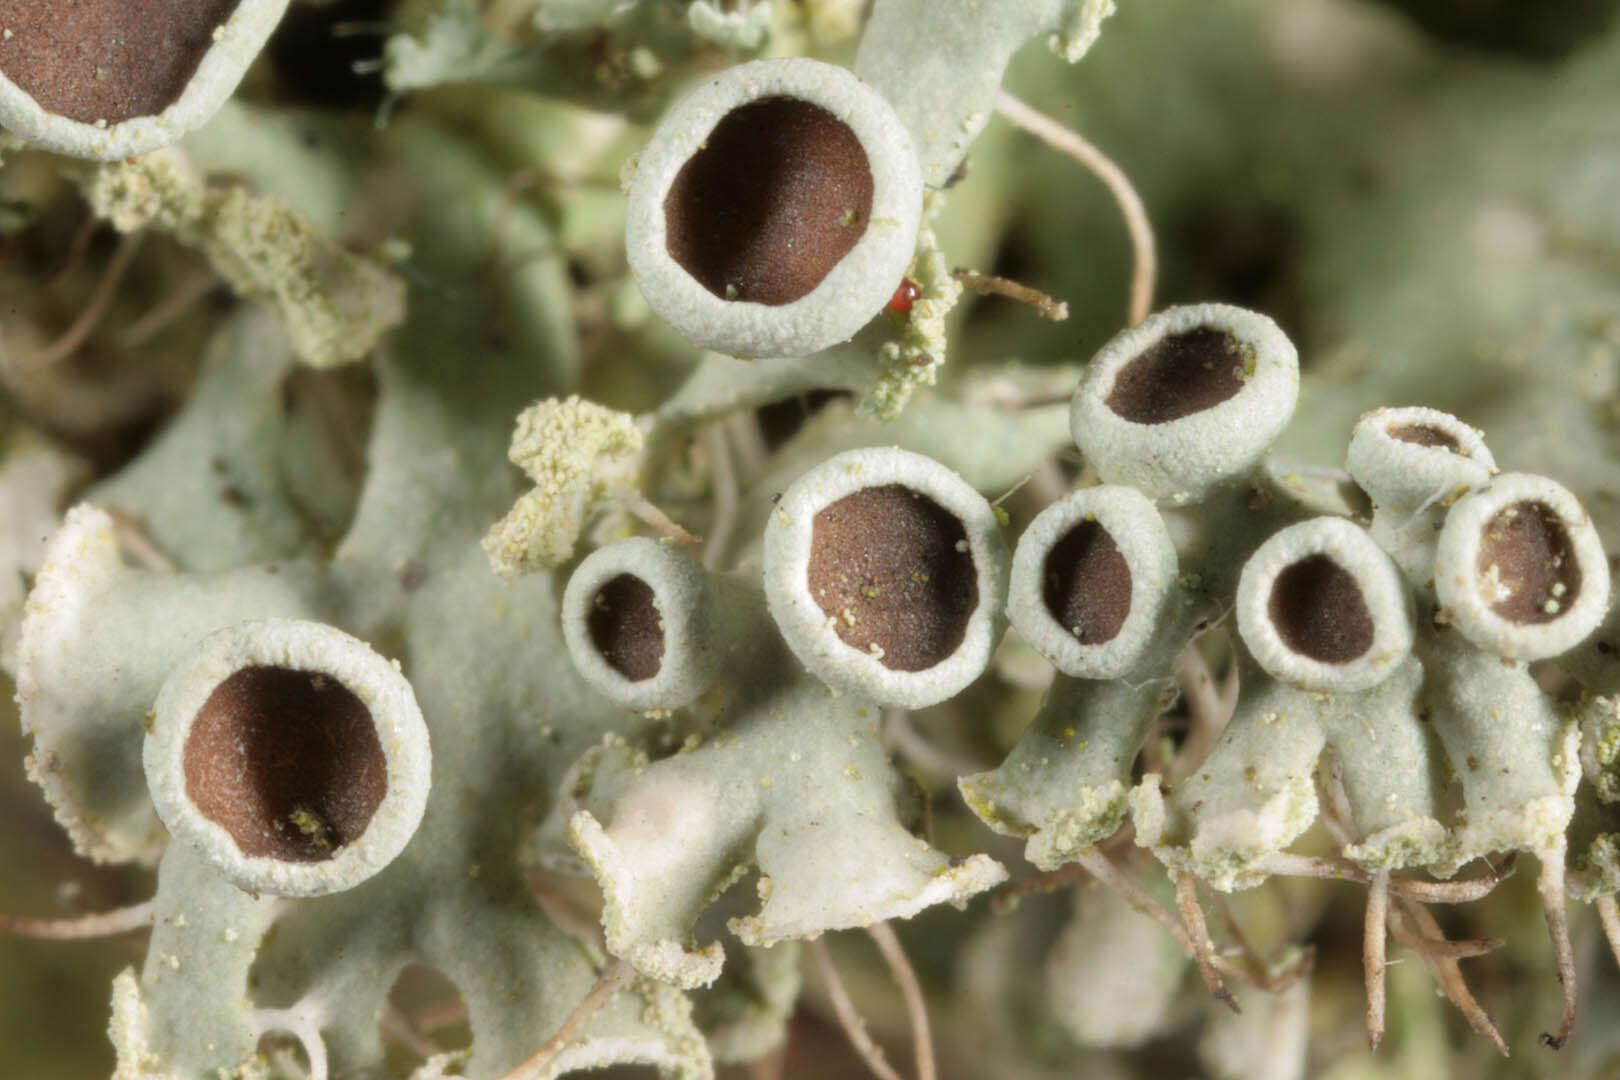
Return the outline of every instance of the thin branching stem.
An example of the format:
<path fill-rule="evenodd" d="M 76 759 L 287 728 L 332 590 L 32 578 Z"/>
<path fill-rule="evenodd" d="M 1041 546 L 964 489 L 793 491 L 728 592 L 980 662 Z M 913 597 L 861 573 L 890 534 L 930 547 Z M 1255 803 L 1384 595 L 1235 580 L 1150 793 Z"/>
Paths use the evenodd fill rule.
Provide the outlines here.
<path fill-rule="evenodd" d="M 1442 955 L 1440 950 L 1420 943 L 1416 948 L 1421 958 L 1448 999 L 1456 1006 L 1473 1029 L 1490 1040 L 1503 1056 L 1510 1054 L 1508 1046 L 1491 1019 L 1469 990 L 1455 957 Z M 1445 942 L 1444 935 L 1432 914 L 1420 903 L 1403 897 L 1402 902 L 1405 912 L 1393 904 L 1389 909 L 1389 924 L 1392 934 L 1404 944 L 1416 940 Z M 1411 928 L 1405 921 L 1409 916 L 1416 928 Z"/>
<path fill-rule="evenodd" d="M 1080 863 L 1065 863 L 1055 870 L 1038 874 L 1009 883 L 993 895 L 990 902 L 990 908 L 993 914 L 1005 914 L 1015 910 L 1022 901 L 1030 896 L 1046 894 L 1076 885 L 1087 877 L 1087 871 Z M 1620 959 L 1620 948 L 1616 956 Z"/>
<path fill-rule="evenodd" d="M 543 1074 L 567 1045 L 583 1028 L 634 975 L 634 969 L 628 960 L 614 959 L 604 970 L 594 987 L 577 1005 L 547 1042 L 525 1061 L 503 1076 L 500 1080 L 530 1080 Z"/>
<path fill-rule="evenodd" d="M 1196 888 L 1196 879 L 1186 872 L 1172 872 L 1172 879 L 1183 924 L 1193 947 L 1193 956 L 1210 993 L 1231 1007 L 1234 1012 L 1242 1011 L 1221 978 L 1214 944 L 1209 934 Z"/>
<path fill-rule="evenodd" d="M 141 233 L 134 233 L 122 236 L 89 300 L 71 326 L 55 341 L 25 360 L 15 361 L 16 367 L 25 372 L 38 371 L 68 359 L 84 345 L 110 307 L 121 283 L 140 246 Z"/>
<path fill-rule="evenodd" d="M 997 112 L 1014 124 L 1069 156 L 1098 177 L 1107 188 L 1121 211 L 1128 231 L 1133 254 L 1133 264 L 1128 311 L 1128 324 L 1135 325 L 1143 320 L 1152 309 L 1157 273 L 1155 243 L 1151 224 L 1140 197 L 1121 168 L 1081 135 L 1040 112 L 1010 93 L 1002 90 L 997 97 Z"/>
<path fill-rule="evenodd" d="M 929 1019 L 925 999 L 917 976 L 896 934 L 887 922 L 878 922 L 866 928 L 882 954 L 901 993 L 906 1006 L 914 1043 L 918 1080 L 938 1080 Z"/>
<path fill-rule="evenodd" d="M 155 901 L 149 900 L 133 905 L 101 913 L 65 918 L 38 918 L 0 913 L 0 933 L 40 940 L 82 940 L 108 937 L 150 928 L 155 918 Z"/>
<path fill-rule="evenodd" d="M 852 1046 L 878 1080 L 902 1080 L 899 1074 L 884 1058 L 882 1051 L 871 1037 L 836 969 L 824 938 L 818 938 L 809 943 L 808 950 L 817 968 L 837 1018 Z"/>
<path fill-rule="evenodd" d="M 1480 878 L 1450 882 L 1426 882 L 1391 875 L 1388 886 L 1392 893 L 1424 903 L 1460 904 L 1476 901 L 1487 895 L 1511 874 L 1515 860 L 1511 856 Z M 1270 855 L 1260 867 L 1267 875 L 1356 882 L 1368 885 L 1372 880 L 1371 874 L 1350 860 L 1335 856 L 1305 856 L 1286 853 Z"/>

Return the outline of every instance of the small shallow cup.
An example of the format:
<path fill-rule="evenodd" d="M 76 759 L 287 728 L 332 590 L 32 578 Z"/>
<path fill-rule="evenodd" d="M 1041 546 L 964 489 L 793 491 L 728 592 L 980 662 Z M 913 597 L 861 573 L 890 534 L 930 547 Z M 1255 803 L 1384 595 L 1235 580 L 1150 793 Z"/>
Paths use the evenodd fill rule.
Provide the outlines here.
<path fill-rule="evenodd" d="M 1177 555 L 1162 519 L 1151 501 L 1131 487 L 1104 485 L 1071 493 L 1039 514 L 1026 529 L 1015 549 L 1009 587 L 1008 616 L 1020 635 L 1064 674 L 1077 678 L 1106 679 L 1126 674 L 1145 653 L 1158 629 L 1177 580 Z"/>
<path fill-rule="evenodd" d="M 637 161 L 629 192 L 626 243 L 631 270 L 651 308 L 698 346 L 742 357 L 799 357 L 847 340 L 883 308 L 899 285 L 914 253 L 922 205 L 921 173 L 909 134 L 887 102 L 844 68 L 803 57 L 743 63 L 720 74 L 672 108 Z"/>
<path fill-rule="evenodd" d="M 1511 660 L 1533 660 L 1556 656 L 1576 646 L 1601 623 L 1607 608 L 1610 585 L 1608 564 L 1598 534 L 1583 506 L 1570 491 L 1549 478 L 1528 474 L 1506 473 L 1458 501 L 1447 516 L 1437 546 L 1434 581 L 1442 616 L 1476 644 Z"/>
<path fill-rule="evenodd" d="M 1412 603 L 1407 585 L 1395 563 L 1359 526 L 1339 517 L 1320 517 L 1282 529 L 1261 545 L 1244 565 L 1236 594 L 1236 616 L 1240 635 L 1258 664 L 1277 680 L 1295 688 L 1323 693 L 1366 690 L 1386 679 L 1410 652 L 1413 641 Z"/>
<path fill-rule="evenodd" d="M 638 537 L 620 541 L 598 550 L 584 560 L 569 580 L 562 602 L 562 628 L 575 667 L 591 685 L 621 707 L 640 710 L 671 709 L 688 705 L 714 684 L 723 654 L 715 592 L 703 568 L 694 560 L 653 540 Z"/>
<path fill-rule="evenodd" d="M 1484 485 L 1498 468 L 1480 433 L 1450 414 L 1427 407 L 1379 408 L 1363 415 L 1355 425 L 1347 454 L 1347 470 L 1380 509 L 1413 516 L 1436 500 Z"/>
<path fill-rule="evenodd" d="M 1298 360 L 1295 348 L 1273 321 L 1263 315 L 1219 303 L 1169 308 L 1120 333 L 1099 351 L 1087 368 L 1071 404 L 1070 423 L 1074 442 L 1105 482 L 1133 486 L 1155 500 L 1179 504 L 1201 501 L 1217 487 L 1247 477 L 1289 422 L 1298 394 Z"/>
<path fill-rule="evenodd" d="M 205 637 L 176 665 L 158 693 L 144 750 L 144 767 L 156 810 L 174 838 L 197 849 L 221 874 L 245 891 L 295 897 L 322 895 L 351 888 L 381 870 L 401 852 L 422 819 L 432 776 L 428 732 L 409 684 L 395 666 L 358 639 L 324 624 L 292 619 L 269 619 L 238 624 Z"/>
<path fill-rule="evenodd" d="M 149 0 L 139 4 L 123 0 L 10 0 L 0 6 L 0 126 L 45 149 L 75 157 L 115 160 L 167 146 L 204 124 L 232 93 L 278 23 L 289 0 Z"/>
<path fill-rule="evenodd" d="M 1008 555 L 994 511 L 982 497 L 953 472 L 930 458 L 897 448 L 869 448 L 840 453 L 803 475 L 784 493 L 769 518 L 764 539 L 764 583 L 770 613 L 797 659 L 828 685 L 889 705 L 918 709 L 958 694 L 985 669 L 1003 628 L 1002 611 L 1007 589 Z"/>

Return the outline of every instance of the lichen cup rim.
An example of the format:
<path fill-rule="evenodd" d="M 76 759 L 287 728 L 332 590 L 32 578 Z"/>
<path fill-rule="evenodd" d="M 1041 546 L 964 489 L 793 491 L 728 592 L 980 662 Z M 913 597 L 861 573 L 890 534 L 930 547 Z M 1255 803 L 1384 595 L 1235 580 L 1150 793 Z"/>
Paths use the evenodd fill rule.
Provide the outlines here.
<path fill-rule="evenodd" d="M 174 143 L 209 121 L 234 91 L 278 24 L 291 0 L 241 0 L 229 16 L 215 31 L 213 44 L 204 55 L 179 97 L 157 114 L 135 117 L 109 124 L 87 123 L 49 112 L 0 70 L 0 126 L 40 148 L 69 156 L 110 161 L 143 154 Z"/>
<path fill-rule="evenodd" d="M 849 339 L 883 308 L 901 281 L 913 255 L 921 219 L 922 178 L 911 136 L 887 102 L 849 70 L 806 57 L 751 61 L 726 70 L 672 106 L 638 159 L 630 182 L 625 236 L 631 272 L 651 308 L 692 343 L 743 358 L 801 357 Z M 870 219 L 862 237 L 806 296 L 779 306 L 722 298 L 709 291 L 668 253 L 664 199 L 677 174 L 728 112 L 749 103 L 778 96 L 795 98 L 823 108 L 852 131 L 865 149 L 873 183 Z"/>
<path fill-rule="evenodd" d="M 195 848 L 225 877 L 244 890 L 293 897 L 317 896 L 352 888 L 381 870 L 405 848 L 423 817 L 432 778 L 428 731 L 410 685 L 397 666 L 359 639 L 328 625 L 300 619 L 274 618 L 240 623 L 205 636 L 175 666 L 158 693 L 143 750 L 144 765 L 155 808 L 174 839 Z M 244 854 L 228 830 L 199 811 L 187 793 L 184 757 L 193 722 L 216 688 L 233 674 L 250 667 L 275 667 L 329 676 L 369 709 L 385 761 L 387 788 L 361 835 L 321 862 L 293 862 L 269 856 Z"/>
<path fill-rule="evenodd" d="M 566 583 L 560 612 L 564 637 L 576 669 L 597 690 L 621 707 L 644 710 L 678 708 L 689 704 L 710 688 L 719 671 L 719 658 L 714 649 L 716 599 L 703 567 L 695 560 L 647 537 L 630 537 L 597 550 L 583 560 Z M 657 673 L 640 680 L 629 679 L 604 659 L 589 630 L 588 617 L 599 589 L 622 574 L 637 578 L 651 588 L 662 625 L 662 651 Z"/>
<path fill-rule="evenodd" d="M 1548 659 L 1574 648 L 1600 625 L 1608 609 L 1611 576 L 1602 542 L 1588 513 L 1572 491 L 1548 477 L 1525 473 L 1500 473 L 1486 485 L 1460 498 L 1448 513 L 1436 547 L 1435 588 L 1443 617 L 1474 643 L 1510 660 Z M 1557 515 L 1582 575 L 1575 601 L 1550 621 L 1534 623 L 1517 622 L 1497 613 L 1480 595 L 1478 565 L 1483 531 L 1498 513 L 1522 502 L 1544 506 Z"/>
<path fill-rule="evenodd" d="M 1219 302 L 1169 307 L 1120 332 L 1097 352 L 1085 370 L 1071 403 L 1070 430 L 1076 445 L 1105 481 L 1135 487 L 1154 500 L 1179 504 L 1201 501 L 1215 488 L 1248 476 L 1289 422 L 1298 397 L 1298 351 L 1274 321 L 1262 314 Z M 1226 399 L 1173 420 L 1148 424 L 1124 418 L 1107 403 L 1120 373 L 1130 363 L 1164 339 L 1205 329 L 1221 330 L 1252 351 L 1253 370 L 1244 375 L 1242 387 Z"/>
<path fill-rule="evenodd" d="M 987 501 L 953 471 L 930 457 L 896 447 L 869 447 L 837 453 L 800 476 L 782 495 L 768 517 L 763 550 L 765 593 L 770 614 L 799 662 L 831 687 L 867 697 L 882 704 L 915 709 L 941 702 L 961 691 L 986 669 L 1003 630 L 1010 559 L 997 517 Z M 873 655 L 845 643 L 811 593 L 807 581 L 816 515 L 824 508 L 859 490 L 899 485 L 926 497 L 961 522 L 974 568 L 977 602 L 965 622 L 962 640 L 950 655 L 920 671 L 893 670 Z"/>
<path fill-rule="evenodd" d="M 1035 517 L 1022 534 L 1014 550 L 1007 603 L 1009 621 L 1026 642 L 1067 676 L 1094 679 L 1114 678 L 1128 672 L 1150 645 L 1177 581 L 1178 559 L 1167 529 L 1154 504 L 1136 489 L 1121 485 L 1100 485 L 1066 494 Z M 1130 609 L 1118 631 L 1105 642 L 1086 645 L 1052 615 L 1044 595 L 1046 563 L 1052 547 L 1085 521 L 1095 521 L 1109 534 L 1131 575 Z"/>
<path fill-rule="evenodd" d="M 1304 690 L 1325 693 L 1367 690 L 1385 680 L 1411 652 L 1414 640 L 1414 613 L 1409 587 L 1391 557 L 1359 526 L 1341 517 L 1323 516 L 1289 526 L 1270 536 L 1244 564 L 1236 592 L 1236 617 L 1240 637 L 1262 669 L 1282 683 Z M 1354 580 L 1372 623 L 1372 639 L 1358 656 L 1343 662 L 1324 661 L 1307 655 L 1287 643 L 1277 629 L 1270 610 L 1275 582 L 1282 572 L 1314 556 L 1326 556 Z"/>

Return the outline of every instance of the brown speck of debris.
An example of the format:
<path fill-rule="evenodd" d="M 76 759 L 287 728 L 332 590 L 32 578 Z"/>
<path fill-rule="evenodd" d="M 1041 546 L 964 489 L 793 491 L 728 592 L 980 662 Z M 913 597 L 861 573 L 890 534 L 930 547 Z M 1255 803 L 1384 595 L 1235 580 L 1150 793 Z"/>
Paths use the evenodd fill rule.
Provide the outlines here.
<path fill-rule="evenodd" d="M 663 619 L 657 608 L 653 589 L 641 579 L 626 573 L 617 576 L 604 584 L 594 598 L 587 624 L 593 642 L 605 661 L 627 679 L 633 682 L 651 678 L 660 671 L 665 645 Z"/>
<path fill-rule="evenodd" d="M 1132 359 L 1119 371 L 1106 400 L 1107 407 L 1124 419 L 1139 424 L 1158 424 L 1177 420 L 1220 404 L 1237 394 L 1245 384 L 1252 358 L 1234 337 L 1219 329 L 1204 327 L 1165 337 Z"/>
<path fill-rule="evenodd" d="M 902 485 L 892 484 L 859 490 L 823 508 L 815 517 L 806 584 L 819 606 L 832 620 L 840 638 L 853 648 L 877 655 L 884 666 L 897 671 L 922 671 L 942 661 L 959 647 L 979 598 L 975 568 L 961 521 L 930 499 Z"/>
<path fill-rule="evenodd" d="M 8 0 L 0 6 L 0 17 L 9 33 L 0 44 L 0 71 L 48 112 L 82 123 L 118 123 L 128 119 L 159 114 L 179 98 L 214 42 L 214 30 L 229 19 L 241 0 Z"/>
<path fill-rule="evenodd" d="M 1274 580 L 1268 604 L 1268 614 L 1282 641 L 1297 653 L 1322 663 L 1347 663 L 1365 654 L 1373 643 L 1375 627 L 1357 580 L 1328 555 L 1316 553 L 1288 566 Z"/>
<path fill-rule="evenodd" d="M 235 672 L 215 688 L 194 719 L 182 754 L 187 794 L 200 813 L 229 832 L 244 855 L 301 863 L 324 861 L 364 833 L 387 791 L 386 761 L 369 710 L 352 692 L 328 675 L 276 667 L 249 667 Z"/>
<path fill-rule="evenodd" d="M 1522 501 L 1501 509 L 1485 527 L 1476 565 L 1486 597 L 1496 596 L 1490 609 L 1503 618 L 1519 624 L 1540 624 L 1554 621 L 1574 603 L 1580 592 L 1582 576 L 1566 529 L 1556 513 L 1543 503 Z"/>
<path fill-rule="evenodd" d="M 1083 645 L 1099 645 L 1114 639 L 1131 612 L 1132 575 L 1111 534 L 1097 521 L 1083 521 L 1069 530 L 1049 551 L 1045 560 L 1043 598 L 1051 615 Z"/>
<path fill-rule="evenodd" d="M 780 95 L 758 100 L 729 111 L 677 174 L 665 198 L 666 248 L 670 256 L 716 297 L 774 305 L 791 303 L 810 293 L 863 236 L 870 219 L 874 183 L 866 153 L 852 130 L 822 107 Z"/>
<path fill-rule="evenodd" d="M 1460 445 L 1454 437 L 1445 431 L 1423 424 L 1408 424 L 1387 429 L 1388 435 L 1395 440 L 1427 447 L 1438 447 L 1457 453 L 1461 452 Z"/>

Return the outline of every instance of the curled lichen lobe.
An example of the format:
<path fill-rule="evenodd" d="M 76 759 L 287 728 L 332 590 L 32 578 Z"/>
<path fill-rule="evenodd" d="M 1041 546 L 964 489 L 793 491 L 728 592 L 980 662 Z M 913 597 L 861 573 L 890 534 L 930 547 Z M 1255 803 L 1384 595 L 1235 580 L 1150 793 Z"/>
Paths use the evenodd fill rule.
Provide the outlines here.
<path fill-rule="evenodd" d="M 677 173 L 665 197 L 666 248 L 670 256 L 712 294 L 725 299 L 780 306 L 808 296 L 861 239 L 870 221 L 874 183 L 865 149 L 849 126 L 822 107 L 794 97 L 775 96 L 752 101 L 729 111 Z"/>
<path fill-rule="evenodd" d="M 237 670 L 216 687 L 199 710 L 186 737 L 183 758 L 186 795 L 200 813 L 228 832 L 243 855 L 300 863 L 324 861 L 363 834 L 387 792 L 387 766 L 370 710 L 355 694 L 329 675 L 279 667 L 257 666 Z"/>
<path fill-rule="evenodd" d="M 1095 520 L 1080 521 L 1059 539 L 1046 554 L 1043 577 L 1043 599 L 1051 616 L 1083 645 L 1101 645 L 1113 639 L 1129 617 L 1132 603 L 1132 578 L 1130 568 L 1109 531 Z"/>
<path fill-rule="evenodd" d="M 661 668 L 665 645 L 663 621 L 654 591 L 644 580 L 625 572 L 606 582 L 596 593 L 587 620 L 587 626 L 593 643 L 607 664 L 631 682 L 653 678 Z"/>
<path fill-rule="evenodd" d="M 1281 641 L 1295 652 L 1324 664 L 1348 663 L 1364 656 L 1373 645 L 1375 624 L 1356 577 L 1327 554 L 1314 554 L 1286 566 L 1274 579 L 1268 601 L 1268 615 Z"/>
<path fill-rule="evenodd" d="M 1520 501 L 1503 508 L 1484 527 L 1476 565 L 1482 591 L 1493 612 L 1514 623 L 1539 624 L 1554 621 L 1578 598 L 1583 580 L 1568 530 L 1554 509 L 1540 502 Z"/>
<path fill-rule="evenodd" d="M 979 598 L 976 570 L 962 521 L 929 498 L 899 483 L 861 489 L 822 508 L 815 517 L 805 584 L 843 642 L 875 656 L 890 670 L 913 672 L 928 669 L 950 656 L 961 644 Z"/>

